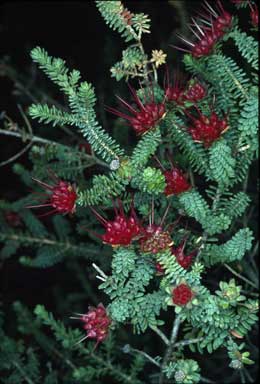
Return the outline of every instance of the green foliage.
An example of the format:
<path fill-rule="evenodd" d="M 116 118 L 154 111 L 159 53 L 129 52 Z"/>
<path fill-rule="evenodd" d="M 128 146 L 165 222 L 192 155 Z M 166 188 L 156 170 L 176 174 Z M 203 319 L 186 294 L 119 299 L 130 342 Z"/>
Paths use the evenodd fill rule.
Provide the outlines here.
<path fill-rule="evenodd" d="M 208 163 L 205 151 L 201 145 L 202 144 L 195 143 L 191 137 L 191 136 L 184 127 L 184 124 L 182 120 L 176 117 L 173 113 L 169 113 L 166 117 L 166 124 L 168 125 L 172 140 L 176 143 L 182 152 L 188 160 L 191 167 L 197 172 L 201 174 L 205 172 L 208 167 Z"/>
<path fill-rule="evenodd" d="M 138 71 L 143 67 L 143 63 L 146 59 L 147 61 L 147 56 L 137 47 L 131 47 L 130 45 L 130 47 L 123 51 L 122 54 L 122 61 L 118 62 L 112 66 L 111 71 L 112 77 L 115 77 L 117 81 L 120 81 L 125 76 L 127 81 L 129 77 L 133 79 L 136 75 L 137 77 Z"/>
<path fill-rule="evenodd" d="M 200 369 L 197 362 L 195 360 L 189 359 L 181 359 L 174 362 L 170 362 L 167 367 L 166 366 L 164 370 L 168 379 L 173 378 L 176 383 L 190 384 L 197 383 L 200 381 Z"/>
<path fill-rule="evenodd" d="M 235 369 L 242 369 L 244 364 L 250 365 L 254 363 L 250 358 L 249 360 L 250 353 L 248 352 L 239 352 L 244 348 L 245 344 L 246 343 L 242 343 L 239 345 L 237 344 L 230 338 L 227 345 L 228 356 L 230 357 L 231 361 L 232 362 L 228 365 L 232 368 Z"/>
<path fill-rule="evenodd" d="M 235 160 L 232 156 L 231 149 L 224 140 L 219 140 L 214 144 L 210 147 L 209 162 L 210 174 L 212 175 L 212 179 L 219 183 L 223 185 L 227 185 L 234 179 L 235 175 L 235 170 L 234 172 L 235 164 Z"/>
<path fill-rule="evenodd" d="M 108 200 L 114 197 L 119 195 L 125 190 L 125 186 L 130 182 L 127 178 L 125 179 L 120 176 L 119 172 L 115 173 L 111 173 L 109 176 L 103 175 L 97 175 L 93 177 L 93 184 L 92 188 L 83 191 L 79 193 L 79 197 L 77 203 L 82 206 L 99 204 L 100 203 Z"/>
<path fill-rule="evenodd" d="M 11 328 L 0 313 L 0 370 L 5 373 L 0 379 L 5 384 L 31 383 L 56 384 L 86 383 L 99 384 L 103 379 L 119 383 L 143 384 L 139 377 L 143 377 L 145 383 L 161 382 L 163 374 L 173 382 L 188 384 L 201 382 L 200 368 L 195 360 L 185 358 L 185 345 L 189 346 L 192 352 L 209 353 L 224 347 L 231 361 L 230 367 L 241 370 L 253 363 L 248 352 L 242 352 L 246 343 L 238 345 L 234 340 L 247 337 L 257 320 L 258 301 L 247 298 L 247 293 L 254 298 L 253 283 L 243 276 L 243 271 L 250 278 L 251 263 L 257 248 L 249 256 L 253 241 L 253 231 L 247 227 L 247 208 L 250 201 L 247 184 L 250 166 L 257 157 L 258 102 L 255 72 L 249 74 L 249 68 L 258 69 L 255 39 L 238 28 L 235 16 L 232 25 L 210 55 L 201 58 L 185 55 L 183 60 L 187 71 L 201 81 L 207 90 L 207 96 L 196 104 L 206 117 L 213 111 L 228 120 L 229 129 L 208 148 L 194 141 L 189 131 L 190 121 L 186 112 L 196 113 L 194 103 L 186 102 L 182 105 L 165 99 L 165 90 L 158 80 L 158 60 L 149 58 L 141 40 L 143 33 L 150 33 L 150 19 L 144 14 L 134 14 L 127 10 L 120 1 L 95 1 L 97 7 L 108 26 L 119 33 L 125 41 L 131 43 L 123 50 L 121 60 L 111 67 L 112 76 L 119 80 L 138 79 L 140 87 L 136 92 L 144 106 L 151 98 L 157 103 L 164 103 L 166 112 L 156 126 L 137 138 L 137 144 L 127 148 L 127 156 L 113 137 L 98 124 L 95 111 L 96 97 L 92 84 L 81 80 L 80 71 L 68 69 L 64 60 L 52 57 L 42 48 L 36 47 L 31 52 L 32 59 L 64 94 L 69 108 L 59 107 L 46 97 L 43 104 L 32 104 L 28 114 L 41 123 L 50 124 L 56 129 L 61 128 L 70 135 L 63 144 L 46 139 L 32 136 L 31 130 L 20 136 L 33 142 L 28 156 L 32 165 L 31 172 L 19 163 L 12 168 L 27 188 L 43 191 L 31 181 L 31 176 L 49 184 L 48 166 L 61 178 L 76 183 L 77 197 L 76 211 L 73 215 L 48 217 L 43 221 L 25 206 L 34 204 L 35 198 L 33 193 L 15 202 L 0 201 L 0 221 L 1 263 L 8 263 L 8 259 L 19 254 L 19 260 L 25 267 L 48 268 L 62 262 L 82 288 L 80 292 L 68 292 L 71 287 L 61 288 L 57 282 L 54 291 L 56 309 L 54 315 L 41 304 L 37 305 L 33 314 L 19 302 L 14 303 L 16 338 L 8 336 Z M 142 229 L 129 246 L 109 247 L 83 228 L 100 230 L 100 225 L 85 207 L 100 204 L 100 210 L 108 210 L 106 217 L 110 220 L 110 210 L 118 197 L 122 200 L 125 211 L 129 210 L 132 200 Z M 96 277 L 102 281 L 99 287 L 108 298 L 107 311 L 112 321 L 107 339 L 97 347 L 89 340 L 78 343 L 86 334 L 81 324 L 68 320 L 68 314 L 76 311 L 86 313 L 86 299 L 97 305 L 100 299 L 88 268 L 89 260 L 97 260 L 100 267 L 92 265 L 100 273 Z M 188 171 L 192 187 L 189 191 L 167 198 L 164 193 L 166 181 L 162 171 L 154 166 L 154 154 L 165 167 L 172 160 Z M 164 250 L 155 254 L 141 253 L 140 239 L 156 226 L 160 229 L 153 236 L 154 242 L 160 242 L 161 231 L 169 233 L 174 246 L 182 244 L 185 256 L 196 250 L 190 268 L 183 268 L 171 245 L 166 245 Z M 149 357 L 149 335 L 142 335 L 146 348 L 142 351 L 126 345 L 122 349 L 121 339 L 125 345 L 127 336 L 123 327 L 130 324 L 136 334 L 154 331 L 166 345 L 165 356 Z M 183 305 L 173 303 L 173 288 L 185 283 L 193 293 L 190 301 Z M 238 278 L 247 282 L 246 290 L 235 279 L 218 281 L 218 275 L 225 267 Z M 71 130 L 76 126 L 91 148 L 91 155 L 79 149 L 80 138 Z M 161 373 L 145 377 L 144 362 L 154 364 Z M 222 50 L 227 42 L 235 46 L 244 62 L 238 62 L 231 50 Z M 113 222 L 113 227 L 106 224 L 106 231 L 128 229 Z M 18 214 L 19 221 L 12 223 L 7 217 L 10 212 Z M 9 125 L 6 132 L 17 133 L 17 128 Z M 234 268 L 242 267 L 239 273 L 227 265 L 234 262 Z M 122 350 L 130 355 L 128 360 L 121 357 Z M 172 326 L 171 339 L 164 335 Z M 173 310 L 173 325 L 168 324 Z M 178 336 L 183 334 L 183 340 L 175 342 Z M 160 51 L 162 63 L 166 54 Z"/>
<path fill-rule="evenodd" d="M 161 141 L 161 134 L 159 128 L 157 128 L 145 134 L 142 137 L 137 144 L 133 152 L 130 160 L 132 165 L 133 169 L 137 169 L 137 167 L 144 167 L 147 163 L 150 157 L 155 154 L 156 151 Z"/>
<path fill-rule="evenodd" d="M 127 42 L 131 40 L 136 40 L 140 39 L 142 33 L 149 33 L 149 23 L 149 19 L 146 15 L 142 14 L 131 14 L 131 23 L 128 22 L 126 14 L 124 15 L 127 11 L 124 7 L 121 1 L 96 1 L 97 6 L 106 23 L 114 30 L 117 30 Z"/>
<path fill-rule="evenodd" d="M 258 44 L 256 40 L 251 36 L 249 36 L 244 32 L 240 31 L 239 28 L 235 28 L 229 33 L 229 37 L 231 37 L 234 41 L 238 49 L 241 54 L 251 65 L 257 72 L 258 69 L 258 59 L 257 50 Z"/>
<path fill-rule="evenodd" d="M 32 50 L 31 54 L 32 58 L 52 81 L 59 86 L 62 91 L 67 95 L 72 114 L 71 123 L 74 121 L 76 126 L 80 129 L 83 135 L 96 153 L 100 155 L 105 161 L 110 162 L 123 154 L 118 145 L 97 123 L 94 108 L 96 99 L 93 88 L 89 83 L 85 82 L 78 84 L 80 77 L 79 71 L 73 70 L 69 73 L 64 60 L 57 58 L 52 58 L 43 48 L 37 47 Z M 29 110 L 30 117 L 41 119 L 41 121 L 50 122 L 54 125 L 62 123 L 68 118 L 68 114 L 64 114 L 56 109 L 51 109 L 45 106 L 33 104 Z"/>
<path fill-rule="evenodd" d="M 244 257 L 245 253 L 251 249 L 253 237 L 252 232 L 247 228 L 241 229 L 229 240 L 225 243 L 221 245 L 207 245 L 203 251 L 203 258 L 206 263 L 210 265 L 213 265 L 217 263 L 231 262 L 236 260 L 240 260 Z"/>
<path fill-rule="evenodd" d="M 142 172 L 133 179 L 132 183 L 133 187 L 135 185 L 143 192 L 147 192 L 147 193 L 156 195 L 161 194 L 164 190 L 166 185 L 164 176 L 160 170 L 155 168 L 150 167 L 146 167 L 148 168 L 145 168 L 143 172 Z"/>
<path fill-rule="evenodd" d="M 154 326 L 161 323 L 155 317 L 159 315 L 162 304 L 162 300 L 165 294 L 161 291 L 145 292 L 147 287 L 154 274 L 154 268 L 146 257 L 141 257 L 131 248 L 120 248 L 113 254 L 112 267 L 112 273 L 100 287 L 109 295 L 111 302 L 108 308 L 112 319 L 120 323 L 130 322 L 137 333 L 144 332 L 148 326 Z"/>

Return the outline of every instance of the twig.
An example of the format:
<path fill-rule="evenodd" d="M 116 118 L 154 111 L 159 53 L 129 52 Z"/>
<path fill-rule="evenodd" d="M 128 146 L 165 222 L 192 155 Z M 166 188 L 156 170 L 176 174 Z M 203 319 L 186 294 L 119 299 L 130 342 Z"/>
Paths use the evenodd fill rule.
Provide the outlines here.
<path fill-rule="evenodd" d="M 160 367 L 160 365 L 155 359 L 145 352 L 134 348 L 129 345 L 128 344 L 129 352 L 127 353 L 135 352 L 143 356 L 149 361 L 153 364 L 157 366 L 158 367 Z"/>
<path fill-rule="evenodd" d="M 174 321 L 171 335 L 169 343 L 161 365 L 161 371 L 159 379 L 159 384 L 163 384 L 164 382 L 164 369 L 166 366 L 171 356 L 174 346 L 175 341 L 177 337 L 178 332 L 181 322 L 180 314 L 178 314 Z"/>
<path fill-rule="evenodd" d="M 159 330 L 156 326 L 150 326 L 151 329 L 163 340 L 166 345 L 170 345 L 168 344 L 170 343 L 168 338 L 164 335 L 164 333 Z"/>
<path fill-rule="evenodd" d="M 30 145 L 34 143 L 39 143 L 47 145 L 64 145 L 38 136 L 34 136 L 23 134 L 18 132 L 14 132 L 2 129 L 0 129 L 0 134 L 11 136 L 24 139 L 25 140 L 31 140 Z M 91 155 L 90 155 L 80 152 L 82 156 L 86 158 L 86 159 L 93 160 L 94 162 L 107 168 L 109 168 L 109 165 L 96 157 L 97 156 Z M 71 147 L 67 147 L 68 149 Z"/>
<path fill-rule="evenodd" d="M 29 384 L 34 384 L 34 383 L 27 375 L 27 374 L 22 368 L 16 361 L 13 361 L 14 366 L 17 368 L 17 369 L 22 375 L 25 381 Z"/>
<path fill-rule="evenodd" d="M 199 337 L 201 338 L 190 339 L 188 340 L 184 340 L 174 344 L 174 348 L 176 348 L 180 346 L 184 346 L 194 343 L 196 343 L 203 340 L 203 337 Z"/>
<path fill-rule="evenodd" d="M 257 289 L 258 288 L 257 285 L 256 285 L 245 277 L 241 275 L 233 269 L 228 265 L 225 262 L 224 264 L 225 268 L 226 268 L 233 274 L 242 280 L 243 280 L 250 285 Z"/>

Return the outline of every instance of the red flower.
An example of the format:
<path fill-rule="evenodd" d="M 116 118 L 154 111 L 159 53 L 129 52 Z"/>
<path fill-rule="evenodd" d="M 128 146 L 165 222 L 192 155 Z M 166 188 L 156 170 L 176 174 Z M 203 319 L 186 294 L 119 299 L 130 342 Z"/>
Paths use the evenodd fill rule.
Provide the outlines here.
<path fill-rule="evenodd" d="M 37 179 L 32 178 L 40 185 L 47 190 L 47 193 L 42 193 L 41 195 L 46 198 L 47 196 L 47 201 L 45 198 L 44 204 L 37 205 L 31 206 L 27 206 L 27 208 L 52 207 L 55 209 L 46 213 L 48 214 L 57 213 L 62 214 L 73 213 L 75 212 L 77 195 L 74 187 L 70 183 L 60 180 L 53 172 L 49 170 L 49 173 L 51 177 L 56 184 L 54 185 L 49 185 Z M 45 216 L 45 214 L 41 216 Z"/>
<path fill-rule="evenodd" d="M 144 230 L 144 234 L 140 239 L 140 243 L 141 251 L 144 252 L 149 252 L 155 254 L 159 252 L 164 250 L 169 247 L 173 244 L 173 242 L 168 231 L 164 231 L 161 225 L 158 225 L 152 224 L 147 226 Z"/>
<path fill-rule="evenodd" d="M 178 37 L 189 46 L 189 49 L 185 49 L 174 46 L 173 47 L 185 52 L 191 53 L 195 57 L 199 58 L 200 57 L 209 55 L 214 47 L 217 41 L 222 37 L 225 32 L 225 30 L 231 26 L 232 17 L 229 13 L 225 11 L 220 1 L 221 0 L 217 0 L 217 10 L 213 9 L 211 5 L 206 1 L 205 2 L 204 7 L 207 13 L 201 14 L 202 18 L 196 20 L 192 19 L 193 23 L 192 26 L 196 28 L 196 30 L 194 30 L 190 27 L 191 30 L 194 34 L 197 40 L 198 41 L 194 43 L 188 40 L 181 36 Z"/>
<path fill-rule="evenodd" d="M 160 263 L 156 263 L 155 266 L 157 275 L 163 275 L 164 273 L 164 269 Z"/>
<path fill-rule="evenodd" d="M 154 205 L 152 202 L 152 208 L 149 220 L 149 225 L 145 228 L 143 228 L 139 242 L 140 246 L 142 252 L 147 252 L 155 254 L 168 248 L 173 245 L 173 240 L 171 239 L 170 232 L 163 228 L 163 224 L 166 218 L 170 205 L 166 209 L 159 225 L 154 224 Z"/>
<path fill-rule="evenodd" d="M 169 79 L 169 72 L 167 68 L 166 71 L 164 85 L 165 97 L 167 101 L 175 101 L 177 104 L 182 105 L 184 100 L 183 101 L 184 87 L 184 76 L 177 72 L 175 73 L 173 78 L 173 82 L 171 83 Z"/>
<path fill-rule="evenodd" d="M 129 218 L 125 216 L 123 206 L 121 200 L 118 199 L 119 210 L 114 206 L 115 215 L 115 219 L 110 221 L 104 218 L 96 211 L 92 207 L 92 210 L 99 221 L 104 226 L 106 230 L 105 234 L 101 235 L 95 234 L 96 236 L 102 238 L 103 242 L 109 244 L 113 246 L 125 246 L 130 245 L 133 240 L 141 233 L 142 227 L 137 217 L 132 205 L 131 213 Z"/>
<path fill-rule="evenodd" d="M 153 91 L 151 95 L 150 100 L 145 100 L 144 105 L 133 88 L 129 86 L 131 92 L 134 99 L 136 105 L 135 109 L 128 103 L 118 96 L 117 97 L 121 103 L 123 107 L 129 111 L 132 115 L 132 116 L 116 110 L 116 109 L 108 107 L 106 109 L 110 112 L 124 119 L 128 120 L 130 125 L 132 126 L 135 131 L 137 135 L 141 135 L 145 133 L 156 126 L 160 119 L 164 117 L 166 111 L 164 102 L 162 103 L 155 103 L 154 98 Z"/>
<path fill-rule="evenodd" d="M 87 335 L 78 342 L 77 344 L 88 338 L 97 340 L 97 344 L 105 340 L 108 335 L 111 322 L 111 320 L 108 315 L 104 306 L 100 303 L 97 307 L 89 307 L 87 314 L 76 314 L 80 317 L 70 317 L 73 319 L 77 319 L 83 321 L 83 328 L 87 331 Z"/>
<path fill-rule="evenodd" d="M 183 306 L 190 302 L 193 296 L 193 293 L 189 286 L 188 286 L 185 284 L 181 284 L 177 286 L 177 287 L 173 289 L 172 294 L 172 300 L 174 304 L 181 306 Z"/>
<path fill-rule="evenodd" d="M 258 8 L 256 4 L 254 4 L 252 5 L 250 1 L 249 4 L 251 10 L 250 12 L 251 22 L 254 27 L 258 27 L 259 18 L 258 17 Z"/>
<path fill-rule="evenodd" d="M 188 130 L 192 137 L 194 141 L 203 143 L 206 148 L 210 146 L 213 142 L 220 138 L 221 135 L 229 128 L 227 119 L 227 115 L 221 120 L 214 111 L 212 111 L 210 117 L 203 115 L 200 110 L 196 108 L 199 114 L 199 118 L 196 118 L 186 111 L 186 114 L 192 119 L 193 125 L 188 128 Z"/>
<path fill-rule="evenodd" d="M 163 171 L 165 172 L 163 173 L 165 177 L 166 185 L 164 192 L 165 196 L 177 195 L 186 191 L 190 189 L 192 187 L 191 186 L 188 182 L 182 171 L 176 167 L 172 166 L 172 169 L 167 171 Z"/>
<path fill-rule="evenodd" d="M 197 250 L 192 251 L 190 254 L 186 255 L 184 254 L 184 250 L 186 243 L 186 239 L 184 239 L 178 247 L 172 247 L 172 253 L 175 257 L 177 261 L 184 269 L 188 269 L 192 263 L 193 259 L 197 252 Z"/>
<path fill-rule="evenodd" d="M 192 102 L 196 102 L 204 98 L 206 94 L 206 90 L 203 86 L 202 84 L 201 84 L 197 81 L 192 80 L 189 85 L 183 96 L 185 100 Z"/>

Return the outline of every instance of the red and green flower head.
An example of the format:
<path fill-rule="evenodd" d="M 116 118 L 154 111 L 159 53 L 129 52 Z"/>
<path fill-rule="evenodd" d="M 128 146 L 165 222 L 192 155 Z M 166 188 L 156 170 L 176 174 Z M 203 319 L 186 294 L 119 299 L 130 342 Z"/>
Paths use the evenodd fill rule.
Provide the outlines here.
<path fill-rule="evenodd" d="M 197 250 L 195 250 L 190 253 L 186 255 L 184 252 L 185 246 L 186 246 L 187 238 L 185 238 L 180 244 L 178 247 L 172 247 L 171 252 L 172 250 L 172 253 L 175 257 L 177 261 L 184 269 L 188 269 L 191 265 L 196 254 L 197 254 Z"/>
<path fill-rule="evenodd" d="M 195 103 L 203 99 L 206 95 L 206 91 L 205 87 L 197 80 L 193 79 L 189 82 L 188 86 L 183 95 L 183 98 L 187 101 Z"/>
<path fill-rule="evenodd" d="M 179 168 L 172 166 L 171 170 L 164 171 L 164 173 L 163 173 L 165 177 L 166 185 L 164 192 L 166 196 L 177 195 L 178 195 L 190 189 L 191 185 L 188 183 L 187 179 L 183 173 Z"/>
<path fill-rule="evenodd" d="M 182 170 L 175 166 L 174 166 L 173 162 L 169 159 L 171 164 L 171 168 L 170 170 L 166 170 L 159 160 L 155 155 L 154 157 L 159 165 L 165 178 L 166 186 L 164 192 L 164 193 L 167 197 L 173 195 L 178 195 L 184 192 L 185 192 L 191 188 L 191 186 L 187 180 L 187 179 Z"/>
<path fill-rule="evenodd" d="M 251 22 L 253 26 L 257 28 L 258 27 L 259 19 L 258 8 L 256 4 L 252 4 L 249 0 L 250 12 Z"/>
<path fill-rule="evenodd" d="M 167 67 L 166 66 L 166 70 L 164 80 L 164 87 L 165 97 L 167 101 L 171 102 L 173 101 L 180 105 L 183 105 L 184 99 L 183 101 L 184 90 L 185 84 L 184 86 L 185 77 L 178 71 L 175 72 L 172 81 L 170 81 L 169 71 Z"/>
<path fill-rule="evenodd" d="M 194 103 L 204 98 L 206 94 L 206 90 L 202 84 L 200 84 L 198 80 L 194 79 L 190 79 L 187 83 L 184 75 L 177 71 L 173 77 L 172 83 L 169 78 L 169 72 L 167 67 L 164 80 L 164 87 L 165 97 L 167 101 L 171 102 L 173 101 L 182 107 L 186 101 Z"/>
<path fill-rule="evenodd" d="M 159 103 L 155 102 L 154 95 L 152 87 L 149 97 L 144 96 L 144 102 L 141 101 L 136 92 L 130 85 L 129 87 L 135 103 L 135 105 L 133 106 L 118 96 L 117 97 L 121 104 L 129 114 L 122 112 L 110 107 L 106 107 L 108 111 L 128 121 L 130 126 L 133 128 L 137 135 L 141 135 L 147 132 L 156 126 L 158 123 L 164 116 L 166 112 L 164 102 Z"/>
<path fill-rule="evenodd" d="M 230 28 L 232 21 L 232 16 L 228 12 L 224 10 L 223 6 L 220 0 L 217 0 L 214 7 L 205 0 L 203 5 L 204 9 L 204 13 L 200 13 L 200 17 L 196 19 L 192 19 L 193 23 L 189 27 L 193 34 L 196 40 L 195 42 L 190 41 L 180 35 L 179 38 L 189 47 L 186 49 L 178 47 L 174 47 L 182 51 L 190 53 L 195 57 L 198 58 L 209 55 L 212 51 L 215 45 L 218 41 L 225 33 L 228 28 Z"/>
<path fill-rule="evenodd" d="M 33 178 L 33 180 L 46 190 L 46 193 L 38 193 L 44 200 L 42 204 L 27 206 L 27 208 L 31 208 L 52 207 L 53 209 L 42 216 L 48 215 L 54 213 L 63 214 L 74 213 L 76 208 L 76 204 L 77 196 L 76 191 L 74 186 L 69 183 L 58 178 L 53 172 L 49 170 L 49 174 L 52 180 L 56 184 L 50 185 L 37 179 Z"/>
<path fill-rule="evenodd" d="M 113 246 L 126 246 L 130 245 L 135 238 L 142 232 L 142 226 L 135 212 L 133 204 L 131 208 L 130 215 L 126 216 L 123 206 L 122 201 L 118 198 L 118 208 L 114 203 L 114 208 L 115 216 L 113 220 L 108 220 L 103 217 L 95 210 L 91 208 L 96 217 L 99 221 L 105 228 L 106 232 L 102 235 L 94 234 L 98 237 L 101 238 L 104 243 L 109 244 Z"/>
<path fill-rule="evenodd" d="M 83 328 L 87 333 L 85 337 L 79 340 L 77 344 L 83 341 L 88 338 L 91 339 L 96 339 L 97 343 L 96 345 L 103 341 L 107 338 L 109 332 L 109 328 L 112 322 L 108 315 L 105 307 L 100 302 L 96 308 L 90 306 L 86 314 L 77 314 L 76 313 L 77 317 L 72 317 L 70 318 L 80 320 L 83 324 Z"/>
<path fill-rule="evenodd" d="M 168 205 L 159 225 L 154 223 L 154 206 L 152 203 L 152 212 L 150 216 L 149 225 L 144 227 L 139 241 L 140 245 L 141 252 L 156 254 L 171 247 L 173 245 L 173 241 L 170 235 L 170 232 L 163 228 L 163 224 L 167 215 L 170 205 Z"/>
<path fill-rule="evenodd" d="M 206 148 L 211 147 L 212 143 L 220 138 L 223 133 L 227 131 L 229 127 L 227 118 L 226 114 L 222 119 L 217 115 L 215 111 L 212 110 L 210 116 L 203 115 L 201 111 L 197 108 L 196 108 L 199 116 L 196 118 L 187 111 L 185 112 L 190 118 L 193 124 L 189 126 L 188 130 L 192 137 L 194 141 L 198 142 L 203 143 Z"/>
<path fill-rule="evenodd" d="M 172 291 L 172 300 L 173 304 L 180 306 L 184 306 L 190 302 L 193 299 L 194 295 L 194 294 L 191 289 L 187 284 L 183 283 L 175 287 Z"/>

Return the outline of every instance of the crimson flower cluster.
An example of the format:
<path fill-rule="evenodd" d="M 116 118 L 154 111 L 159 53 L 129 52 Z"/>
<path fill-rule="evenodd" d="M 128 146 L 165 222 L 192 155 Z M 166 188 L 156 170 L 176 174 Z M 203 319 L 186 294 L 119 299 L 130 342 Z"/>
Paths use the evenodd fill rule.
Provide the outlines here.
<path fill-rule="evenodd" d="M 45 189 L 48 192 L 39 194 L 44 198 L 44 204 L 42 204 L 31 206 L 27 206 L 27 208 L 51 207 L 54 209 L 46 213 L 45 215 L 55 213 L 63 214 L 74 213 L 76 208 L 76 204 L 77 196 L 74 186 L 67 182 L 59 179 L 54 173 L 49 171 L 51 177 L 55 183 L 55 185 L 50 185 L 43 182 L 37 179 L 32 179 Z"/>
<path fill-rule="evenodd" d="M 177 262 L 185 269 L 188 269 L 192 263 L 193 259 L 197 252 L 197 250 L 193 250 L 192 252 L 187 255 L 185 255 L 184 251 L 187 239 L 184 239 L 178 247 L 172 247 L 172 253 L 176 258 Z"/>
<path fill-rule="evenodd" d="M 200 117 L 196 118 L 186 111 L 186 114 L 190 117 L 192 121 L 192 125 L 188 129 L 188 130 L 192 137 L 194 141 L 198 142 L 203 143 L 207 149 L 215 140 L 219 139 L 222 134 L 229 128 L 228 124 L 227 115 L 222 119 L 218 117 L 216 113 L 212 110 L 210 117 L 204 116 L 198 108 L 197 110 Z"/>
<path fill-rule="evenodd" d="M 106 232 L 102 235 L 96 234 L 96 236 L 101 238 L 105 244 L 109 244 L 113 246 L 117 246 L 121 245 L 125 246 L 130 245 L 133 240 L 141 233 L 142 227 L 137 217 L 132 205 L 130 216 L 128 217 L 125 215 L 122 203 L 120 199 L 118 199 L 119 210 L 116 206 L 114 206 L 115 218 L 112 220 L 107 220 L 103 217 L 95 210 L 92 207 L 92 210 L 96 217 L 105 228 Z"/>
<path fill-rule="evenodd" d="M 78 342 L 80 342 L 88 338 L 97 340 L 97 344 L 105 340 L 108 335 L 110 326 L 112 321 L 110 319 L 104 306 L 100 303 L 97 307 L 89 307 L 87 314 L 76 314 L 80 317 L 70 317 L 79 320 L 83 322 L 83 329 L 87 331 L 87 335 Z"/>
<path fill-rule="evenodd" d="M 249 2 L 250 9 L 251 9 L 250 13 L 251 21 L 252 25 L 257 28 L 258 27 L 259 19 L 258 8 L 256 4 L 251 4 L 251 2 Z"/>
<path fill-rule="evenodd" d="M 198 81 L 193 79 L 188 82 L 187 86 L 185 86 L 184 81 L 181 75 L 175 74 L 172 84 L 167 78 L 167 83 L 164 88 L 165 88 L 165 96 L 167 101 L 174 101 L 179 105 L 183 105 L 186 100 L 190 102 L 195 103 L 203 99 L 206 95 L 206 90 L 204 86 Z"/>
<path fill-rule="evenodd" d="M 174 166 L 172 166 L 171 170 L 167 170 L 163 172 L 165 178 L 166 186 L 164 192 L 165 195 L 168 196 L 174 195 L 178 195 L 190 189 L 191 187 L 182 171 L 178 168 Z"/>
<path fill-rule="evenodd" d="M 159 103 L 155 103 L 154 96 L 152 90 L 148 101 L 147 100 L 143 103 L 133 88 L 130 85 L 129 87 L 135 103 L 136 104 L 135 108 L 118 96 L 117 97 L 121 104 L 132 116 L 124 113 L 113 108 L 109 107 L 106 108 L 108 111 L 120 117 L 129 121 L 129 125 L 133 128 L 137 135 L 141 135 L 147 132 L 151 129 L 155 127 L 158 123 L 164 116 L 166 112 L 165 106 L 165 102 Z"/>
<path fill-rule="evenodd" d="M 189 49 L 185 49 L 177 47 L 174 48 L 190 53 L 195 57 L 198 58 L 209 55 L 212 51 L 215 45 L 224 34 L 227 29 L 230 28 L 232 21 L 232 16 L 228 12 L 224 10 L 223 6 L 220 0 L 217 0 L 215 9 L 205 0 L 204 6 L 205 12 L 201 14 L 202 18 L 198 18 L 197 20 L 193 19 L 193 23 L 192 23 L 190 28 L 197 40 L 198 41 L 194 42 L 189 41 L 183 37 L 179 36 L 189 47 Z M 196 27 L 194 31 L 192 27 Z"/>
<path fill-rule="evenodd" d="M 193 296 L 194 296 L 192 291 L 189 286 L 183 283 L 173 289 L 172 294 L 172 300 L 174 304 L 180 306 L 184 306 L 189 302 L 192 300 Z"/>
<path fill-rule="evenodd" d="M 171 250 L 172 254 L 176 259 L 176 260 L 180 266 L 181 265 L 184 269 L 188 269 L 191 265 L 193 261 L 193 259 L 197 252 L 197 250 L 192 251 L 192 252 L 187 255 L 184 253 L 184 249 L 186 244 L 187 239 L 184 239 L 178 247 L 172 247 Z M 159 276 L 160 275 L 164 274 L 164 269 L 160 263 L 156 263 L 155 268 L 156 268 L 156 272 Z"/>
<path fill-rule="evenodd" d="M 140 247 L 143 253 L 144 252 L 148 252 L 154 254 L 164 250 L 169 247 L 173 244 L 170 234 L 168 231 L 163 230 L 162 226 L 160 225 L 150 224 L 152 225 L 147 226 L 143 231 L 143 235 L 140 239 Z"/>

